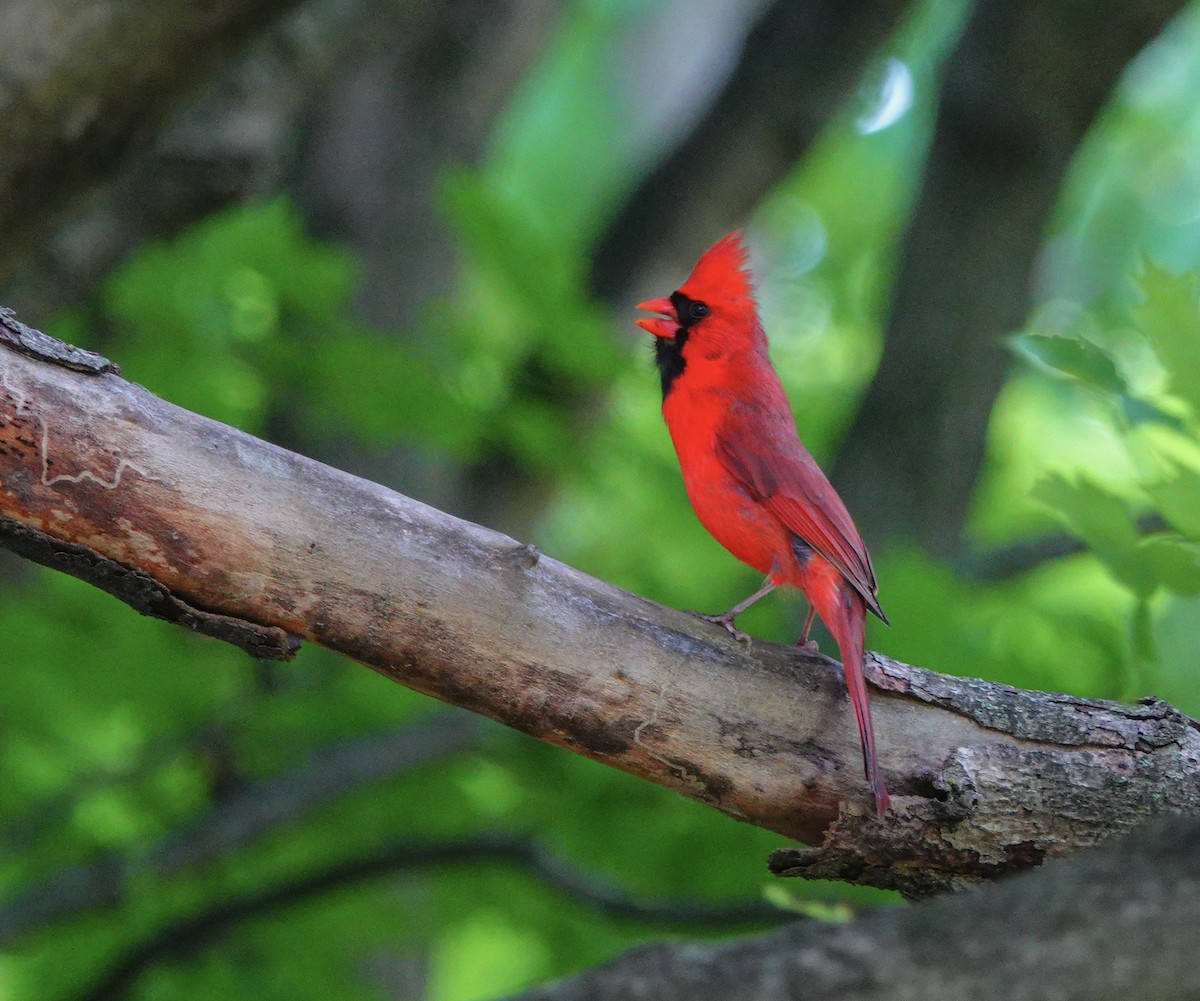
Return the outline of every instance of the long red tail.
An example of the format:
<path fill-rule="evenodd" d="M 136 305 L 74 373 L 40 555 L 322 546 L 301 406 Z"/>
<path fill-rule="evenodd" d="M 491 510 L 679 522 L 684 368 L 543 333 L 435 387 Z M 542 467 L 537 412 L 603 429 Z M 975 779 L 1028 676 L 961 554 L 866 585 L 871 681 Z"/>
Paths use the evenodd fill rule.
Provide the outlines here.
<path fill-rule="evenodd" d="M 878 815 L 883 816 L 889 806 L 889 795 L 878 763 L 874 732 L 863 671 L 864 636 L 866 609 L 862 597 L 848 584 L 840 580 L 837 586 L 817 589 L 817 593 L 809 592 L 808 597 L 837 643 L 842 659 L 848 692 L 858 727 L 866 777 L 874 793 Z"/>

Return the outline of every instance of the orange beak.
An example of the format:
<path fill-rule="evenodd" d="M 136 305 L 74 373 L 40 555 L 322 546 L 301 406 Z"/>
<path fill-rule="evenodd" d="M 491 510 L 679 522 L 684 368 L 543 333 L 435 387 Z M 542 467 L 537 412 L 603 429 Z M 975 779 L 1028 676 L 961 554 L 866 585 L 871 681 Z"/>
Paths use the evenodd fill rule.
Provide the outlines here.
<path fill-rule="evenodd" d="M 656 313 L 661 315 L 653 318 L 646 317 L 637 319 L 635 323 L 650 333 L 658 337 L 671 338 L 675 337 L 680 327 L 675 309 L 669 298 L 659 298 L 645 301 L 636 305 L 637 309 Z"/>

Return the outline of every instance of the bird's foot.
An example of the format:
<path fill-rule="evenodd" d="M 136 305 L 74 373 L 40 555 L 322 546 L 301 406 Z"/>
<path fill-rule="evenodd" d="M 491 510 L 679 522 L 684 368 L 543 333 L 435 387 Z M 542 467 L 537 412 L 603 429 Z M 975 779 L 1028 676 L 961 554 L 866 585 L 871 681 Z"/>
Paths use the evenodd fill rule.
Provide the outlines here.
<path fill-rule="evenodd" d="M 728 613 L 716 615 L 693 611 L 692 614 L 706 621 L 723 627 L 739 642 L 751 645 L 751 636 L 734 626 L 734 616 Z"/>
<path fill-rule="evenodd" d="M 815 609 L 810 603 L 804 623 L 800 634 L 796 643 L 796 647 L 805 654 L 812 655 L 819 652 L 819 647 L 816 641 L 810 639 L 810 631 L 815 614 Z"/>

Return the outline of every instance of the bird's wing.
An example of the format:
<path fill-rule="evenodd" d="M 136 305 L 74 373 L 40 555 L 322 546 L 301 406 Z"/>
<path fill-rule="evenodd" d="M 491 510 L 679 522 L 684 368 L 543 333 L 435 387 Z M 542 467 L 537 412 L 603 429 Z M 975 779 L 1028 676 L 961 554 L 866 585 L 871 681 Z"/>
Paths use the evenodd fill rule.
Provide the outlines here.
<path fill-rule="evenodd" d="M 772 447 L 769 436 L 753 436 L 754 448 L 740 448 L 733 443 L 734 434 L 717 432 L 716 454 L 723 467 L 775 516 L 782 524 L 835 566 L 862 596 L 867 606 L 886 623 L 886 618 L 878 602 L 876 579 L 868 552 L 841 500 L 816 463 L 797 441 L 785 441 Z"/>

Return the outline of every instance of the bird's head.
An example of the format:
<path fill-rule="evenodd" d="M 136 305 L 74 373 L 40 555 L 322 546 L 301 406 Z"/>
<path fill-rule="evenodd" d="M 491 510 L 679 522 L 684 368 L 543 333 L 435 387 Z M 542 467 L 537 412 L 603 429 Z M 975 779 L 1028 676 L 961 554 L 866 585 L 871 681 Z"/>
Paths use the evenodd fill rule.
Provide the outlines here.
<path fill-rule="evenodd" d="M 739 230 L 717 241 L 700 258 L 686 281 L 670 297 L 648 300 L 636 307 L 659 315 L 637 319 L 636 324 L 655 336 L 656 360 L 662 376 L 664 398 L 691 358 L 699 357 L 702 363 L 719 363 L 718 359 L 732 352 L 764 345 L 764 337 L 757 316 L 753 290 L 747 268 L 747 251 Z"/>
<path fill-rule="evenodd" d="M 734 231 L 716 242 L 701 256 L 687 280 L 670 297 L 644 301 L 635 308 L 659 314 L 654 318 L 639 318 L 635 323 L 659 338 L 675 338 L 682 331 L 692 334 L 705 330 L 735 332 L 748 329 L 757 323 L 753 290 L 747 268 L 747 251 L 740 231 Z"/>

